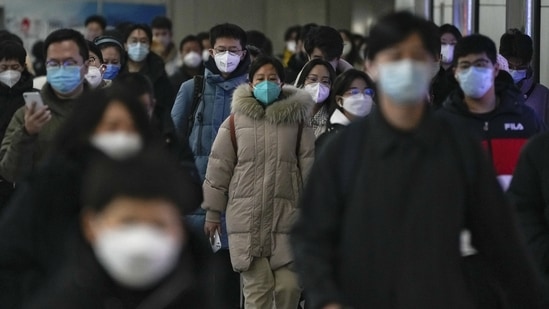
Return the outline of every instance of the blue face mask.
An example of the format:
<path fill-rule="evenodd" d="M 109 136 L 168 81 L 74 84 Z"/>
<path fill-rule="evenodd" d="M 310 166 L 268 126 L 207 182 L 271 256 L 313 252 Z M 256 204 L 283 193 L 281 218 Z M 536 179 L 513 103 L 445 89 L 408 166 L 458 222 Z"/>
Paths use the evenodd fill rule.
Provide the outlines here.
<path fill-rule="evenodd" d="M 516 84 L 525 79 L 526 79 L 527 75 L 527 70 L 509 70 L 509 72 L 512 77 L 515 84 Z"/>
<path fill-rule="evenodd" d="M 144 60 L 147 56 L 149 53 L 149 46 L 148 44 L 140 43 L 130 43 L 132 44 L 128 44 L 128 50 L 127 52 L 130 59 L 135 62 L 140 62 Z"/>
<path fill-rule="evenodd" d="M 81 85 L 84 80 L 81 75 L 81 66 L 70 66 L 68 67 L 63 66 L 56 68 L 47 68 L 47 80 L 48 82 L 56 92 L 63 94 L 68 94 L 74 91 L 77 87 Z"/>
<path fill-rule="evenodd" d="M 106 69 L 103 75 L 103 78 L 109 80 L 113 80 L 118 74 L 121 68 L 121 66 L 119 65 L 107 64 L 106 67 Z"/>
<path fill-rule="evenodd" d="M 270 81 L 263 81 L 255 85 L 253 93 L 255 98 L 259 101 L 266 106 L 274 102 L 280 95 L 281 89 L 280 85 L 274 82 Z"/>

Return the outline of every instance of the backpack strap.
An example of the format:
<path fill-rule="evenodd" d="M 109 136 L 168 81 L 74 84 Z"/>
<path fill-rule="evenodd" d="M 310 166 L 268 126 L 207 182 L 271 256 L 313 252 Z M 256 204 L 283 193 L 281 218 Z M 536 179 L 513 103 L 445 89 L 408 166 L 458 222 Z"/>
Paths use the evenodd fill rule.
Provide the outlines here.
<path fill-rule="evenodd" d="M 296 146 L 296 156 L 298 169 L 301 169 L 299 157 L 299 152 L 301 143 L 303 128 L 303 121 L 300 121 L 300 122 L 298 126 L 298 130 Z"/>
<path fill-rule="evenodd" d="M 188 117 L 187 137 L 188 135 L 189 137 L 193 128 L 196 114 L 196 113 L 202 97 L 204 89 L 204 76 L 198 75 L 193 77 L 194 84 L 192 100 L 191 112 Z"/>
<path fill-rule="evenodd" d="M 235 118 L 234 113 L 231 113 L 229 117 L 229 121 L 230 133 L 231 140 L 235 154 L 235 155 L 239 154 L 236 152 L 238 151 L 236 139 L 236 132 L 234 118 Z"/>

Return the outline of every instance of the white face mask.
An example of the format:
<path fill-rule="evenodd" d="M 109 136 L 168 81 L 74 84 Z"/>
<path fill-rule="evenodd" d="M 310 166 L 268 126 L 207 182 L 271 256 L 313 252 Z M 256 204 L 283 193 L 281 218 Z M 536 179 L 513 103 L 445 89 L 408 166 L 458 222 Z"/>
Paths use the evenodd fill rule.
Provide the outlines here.
<path fill-rule="evenodd" d="M 342 106 L 344 110 L 358 117 L 364 117 L 370 113 L 373 104 L 373 100 L 371 96 L 361 93 L 357 93 L 359 94 L 352 95 L 348 97 L 343 98 L 343 102 Z"/>
<path fill-rule="evenodd" d="M 157 283 L 175 269 L 181 249 L 181 244 L 178 244 L 174 237 L 153 227 L 146 224 L 136 224 L 103 231 L 98 233 L 93 249 L 98 260 L 112 278 L 120 284 L 130 288 L 141 289 L 150 287 Z"/>
<path fill-rule="evenodd" d="M 183 63 L 188 67 L 191 68 L 195 68 L 199 67 L 202 62 L 202 56 L 197 53 L 193 51 L 191 51 L 185 55 L 183 59 Z"/>
<path fill-rule="evenodd" d="M 286 48 L 289 52 L 294 53 L 296 52 L 297 45 L 296 41 L 287 41 L 286 44 Z"/>
<path fill-rule="evenodd" d="M 124 159 L 134 155 L 142 149 L 142 145 L 143 143 L 141 138 L 137 133 L 115 132 L 111 132 L 107 133 L 102 133 L 94 135 L 91 139 L 91 144 L 113 159 Z"/>
<path fill-rule="evenodd" d="M 214 57 L 215 62 L 218 69 L 223 73 L 231 73 L 237 68 L 240 61 L 240 56 L 237 55 L 229 52 L 230 51 L 228 51 L 221 53 L 217 53 Z"/>
<path fill-rule="evenodd" d="M 21 72 L 14 70 L 7 70 L 1 73 L 0 74 L 0 82 L 1 82 L 11 88 L 20 80 L 21 76 Z"/>
<path fill-rule="evenodd" d="M 204 51 L 203 49 L 202 56 L 202 60 L 205 62 L 209 60 L 210 56 L 210 55 L 209 51 L 205 49 Z"/>
<path fill-rule="evenodd" d="M 89 68 L 88 66 L 88 72 L 85 76 L 85 78 L 90 86 L 93 88 L 97 88 L 100 84 L 102 80 L 102 75 L 101 70 L 94 66 L 90 66 Z"/>
<path fill-rule="evenodd" d="M 323 84 L 318 82 L 316 83 L 312 83 L 304 86 L 304 90 L 308 92 L 312 97 L 315 103 L 323 103 L 328 97 L 330 93 L 330 88 Z"/>
<path fill-rule="evenodd" d="M 427 95 L 431 78 L 431 66 L 427 63 L 406 59 L 398 61 L 379 65 L 379 79 L 378 84 L 384 94 L 391 99 L 393 103 L 401 105 L 410 105 L 419 104 L 423 102 Z"/>
<path fill-rule="evenodd" d="M 342 53 L 342 55 L 345 56 L 349 55 L 350 51 L 351 53 L 352 47 L 351 42 L 345 41 L 344 42 Z"/>
<path fill-rule="evenodd" d="M 484 96 L 489 90 L 493 85 L 493 68 L 481 68 L 472 66 L 466 70 L 463 70 L 456 74 L 456 78 L 459 83 L 462 90 L 466 96 L 474 99 L 478 99 Z"/>
<path fill-rule="evenodd" d="M 441 57 L 441 62 L 445 64 L 451 64 L 453 60 L 454 52 L 455 45 L 446 44 L 442 44 L 441 47 L 441 53 L 442 59 Z"/>

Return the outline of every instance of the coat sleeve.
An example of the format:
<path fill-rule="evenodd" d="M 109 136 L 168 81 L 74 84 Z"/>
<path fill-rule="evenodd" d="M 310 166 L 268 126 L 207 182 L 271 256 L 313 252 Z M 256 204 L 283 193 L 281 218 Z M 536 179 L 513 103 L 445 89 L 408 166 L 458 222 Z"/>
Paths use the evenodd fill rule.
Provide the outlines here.
<path fill-rule="evenodd" d="M 301 198 L 300 207 L 301 211 L 298 219 L 292 230 L 291 244 L 293 249 L 295 263 L 307 294 L 307 300 L 309 308 L 319 308 L 323 305 L 333 302 L 342 303 L 340 292 L 336 282 L 335 274 L 336 256 L 339 249 L 338 241 L 341 233 L 341 220 L 345 202 L 343 195 L 340 189 L 341 154 L 340 150 L 345 144 L 339 143 L 342 139 L 338 139 L 331 143 L 327 144 L 325 150 L 318 156 L 312 167 Z M 314 138 L 310 143 L 314 143 Z"/>
<path fill-rule="evenodd" d="M 542 179 L 542 172 L 547 172 L 542 163 L 549 162 L 545 157 L 549 148 L 549 135 L 545 134 L 539 138 L 534 138 L 530 143 L 526 145 L 521 154 L 509 189 L 507 193 L 509 199 L 517 212 L 519 221 L 526 238 L 528 245 L 543 273 L 549 274 L 549 223 L 547 222 L 545 212 L 547 207 L 545 201 L 549 200 L 549 196 L 544 196 L 543 186 L 548 183 Z"/>
<path fill-rule="evenodd" d="M 0 174 L 7 180 L 11 182 L 17 181 L 29 171 L 32 169 L 33 163 L 33 155 L 38 135 L 30 136 L 24 128 L 24 107 L 16 112 L 10 121 L 0 148 Z"/>
<path fill-rule="evenodd" d="M 301 143 L 299 147 L 299 158 L 298 158 L 301 170 L 301 174 L 303 183 L 306 183 L 315 158 L 315 139 L 314 132 L 312 128 L 306 126 L 303 129 Z"/>
<path fill-rule="evenodd" d="M 477 162 L 476 167 L 477 172 L 473 182 L 469 187 L 470 197 L 466 210 L 466 226 L 471 230 L 472 243 L 494 268 L 495 273 L 512 300 L 521 304 L 526 308 L 539 308 L 544 293 L 542 280 L 535 268 L 533 260 L 527 249 L 522 233 L 519 229 L 518 222 L 498 183 L 492 166 L 478 144 L 471 140 L 468 149 L 473 152 Z"/>
<path fill-rule="evenodd" d="M 188 116 L 191 112 L 194 87 L 194 81 L 195 80 L 191 79 L 182 84 L 176 96 L 175 101 L 171 110 L 171 116 L 178 136 L 182 136 L 186 138 L 188 134 L 187 130 L 188 122 Z"/>
<path fill-rule="evenodd" d="M 202 208 L 206 210 L 206 221 L 220 223 L 220 214 L 226 210 L 229 193 L 229 187 L 234 171 L 236 165 L 237 157 L 231 141 L 229 125 L 229 119 L 226 119 L 222 124 L 214 141 L 209 158 L 203 187 L 204 197 Z M 236 125 L 238 117 L 235 117 L 235 125 Z"/>

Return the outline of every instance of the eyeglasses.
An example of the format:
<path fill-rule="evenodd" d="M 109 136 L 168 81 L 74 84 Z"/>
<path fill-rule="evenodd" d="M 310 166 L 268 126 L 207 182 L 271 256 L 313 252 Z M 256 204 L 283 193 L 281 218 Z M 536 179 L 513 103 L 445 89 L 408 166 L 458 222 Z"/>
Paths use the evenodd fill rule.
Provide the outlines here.
<path fill-rule="evenodd" d="M 60 62 L 51 60 L 51 61 L 46 62 L 46 68 L 49 69 L 55 68 L 59 68 L 62 66 L 66 68 L 75 67 L 80 67 L 81 65 L 76 62 L 78 61 L 72 60 L 66 60 L 61 63 Z"/>
<path fill-rule="evenodd" d="M 244 50 L 235 49 L 237 48 L 232 49 L 228 49 L 221 47 L 218 47 L 213 49 L 213 51 L 216 53 L 224 53 L 228 51 L 230 53 L 240 55 L 243 51 Z"/>
<path fill-rule="evenodd" d="M 329 78 L 319 78 L 318 76 L 314 75 L 310 75 L 305 78 L 305 80 L 306 82 L 311 83 L 317 83 L 317 82 L 329 87 L 331 86 L 331 82 Z"/>
<path fill-rule="evenodd" d="M 372 97 L 375 95 L 375 91 L 373 89 L 369 88 L 367 88 L 362 91 L 358 89 L 354 88 L 349 90 L 345 93 L 347 93 L 351 95 L 356 95 L 362 93 L 371 97 Z"/>
<path fill-rule="evenodd" d="M 0 72 L 3 72 L 9 70 L 21 71 L 22 67 L 20 64 L 15 64 L 9 65 L 5 64 L 7 65 L 0 65 Z"/>

